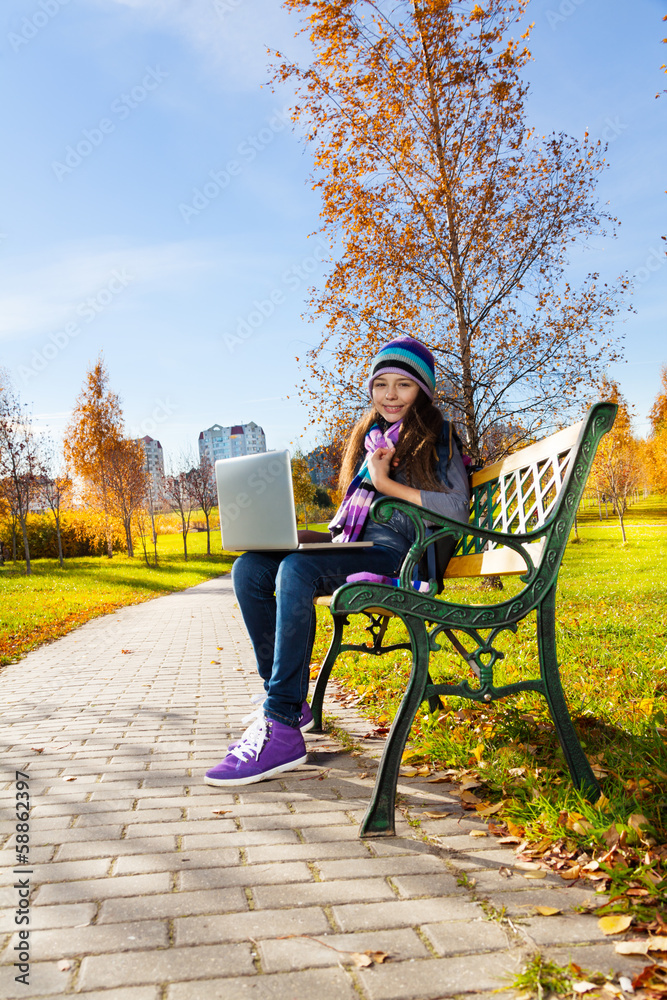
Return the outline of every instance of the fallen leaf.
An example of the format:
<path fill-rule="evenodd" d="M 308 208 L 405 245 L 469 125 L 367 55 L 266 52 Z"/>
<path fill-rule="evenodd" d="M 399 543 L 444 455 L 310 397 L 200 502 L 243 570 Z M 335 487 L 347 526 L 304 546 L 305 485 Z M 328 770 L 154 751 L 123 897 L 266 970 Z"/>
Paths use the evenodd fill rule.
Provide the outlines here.
<path fill-rule="evenodd" d="M 31 750 L 37 753 L 43 753 L 45 748 L 46 747 L 31 747 Z"/>
<path fill-rule="evenodd" d="M 127 649 L 121 649 L 121 653 L 124 654 L 132 654 L 133 652 L 133 650 Z"/>
<path fill-rule="evenodd" d="M 572 982 L 572 988 L 576 993 L 583 994 L 597 988 L 597 985 L 586 981 L 582 981 Z"/>
<path fill-rule="evenodd" d="M 632 982 L 630 978 L 625 976 L 619 976 L 619 985 L 623 992 L 627 993 L 631 993 L 635 991 L 633 991 Z"/>
<path fill-rule="evenodd" d="M 230 812 L 232 810 L 226 809 L 216 809 L 212 810 L 212 815 L 223 815 Z"/>
<path fill-rule="evenodd" d="M 498 870 L 498 874 L 502 877 L 507 878 L 511 878 L 513 875 L 512 870 L 505 866 L 501 866 Z"/>
<path fill-rule="evenodd" d="M 356 966 L 361 968 L 368 967 L 373 965 L 373 960 L 368 954 L 355 952 L 350 952 L 350 958 Z"/>
<path fill-rule="evenodd" d="M 443 818 L 451 815 L 451 811 L 445 811 L 427 810 L 422 812 L 422 815 L 428 818 L 435 819 Z"/>
<path fill-rule="evenodd" d="M 505 804 L 502 800 L 500 802 L 490 805 L 483 804 L 475 808 L 479 816 L 489 816 L 501 811 Z"/>
<path fill-rule="evenodd" d="M 516 844 L 520 843 L 520 838 L 513 836 L 506 836 L 499 839 L 498 842 L 499 845 Z"/>
<path fill-rule="evenodd" d="M 469 836 L 475 838 L 481 838 L 488 837 L 488 832 L 481 830 L 472 830 L 469 832 Z"/>
<path fill-rule="evenodd" d="M 559 873 L 561 877 L 566 880 L 571 880 L 578 879 L 581 874 L 581 868 L 579 865 L 575 865 L 570 868 L 566 870 Z"/>
<path fill-rule="evenodd" d="M 631 915 L 623 915 L 617 914 L 613 915 L 604 916 L 598 919 L 598 926 L 605 935 L 612 935 L 622 933 L 631 925 L 633 918 Z"/>
<path fill-rule="evenodd" d="M 546 878 L 547 872 L 544 870 L 540 870 L 538 871 L 526 871 L 522 872 L 523 877 L 527 879 L 541 879 Z"/>
<path fill-rule="evenodd" d="M 367 950 L 365 954 L 369 956 L 375 963 L 379 964 L 383 964 L 390 957 L 389 954 L 382 951 Z"/>
<path fill-rule="evenodd" d="M 562 910 L 558 908 L 543 905 L 539 905 L 534 907 L 534 911 L 538 914 L 544 916 L 551 916 L 561 914 Z"/>
<path fill-rule="evenodd" d="M 463 791 L 460 796 L 461 802 L 467 804 L 472 805 L 476 805 L 481 803 L 481 801 L 473 792 L 469 791 Z"/>
<path fill-rule="evenodd" d="M 220 661 L 215 660 L 211 660 L 210 663 L 210 664 L 215 665 L 220 665 Z"/>
<path fill-rule="evenodd" d="M 518 861 L 514 863 L 514 867 L 522 871 L 531 870 L 540 870 L 540 865 L 534 862 L 528 862 Z"/>
<path fill-rule="evenodd" d="M 615 950 L 620 954 L 640 954 L 645 955 L 652 951 L 667 951 L 667 936 L 644 939 L 636 939 L 616 943 Z"/>
<path fill-rule="evenodd" d="M 64 781 L 69 782 L 77 780 L 75 776 L 64 776 L 63 779 Z"/>
<path fill-rule="evenodd" d="M 68 971 L 72 968 L 72 964 L 69 960 L 63 959 L 58 964 L 58 971 Z"/>

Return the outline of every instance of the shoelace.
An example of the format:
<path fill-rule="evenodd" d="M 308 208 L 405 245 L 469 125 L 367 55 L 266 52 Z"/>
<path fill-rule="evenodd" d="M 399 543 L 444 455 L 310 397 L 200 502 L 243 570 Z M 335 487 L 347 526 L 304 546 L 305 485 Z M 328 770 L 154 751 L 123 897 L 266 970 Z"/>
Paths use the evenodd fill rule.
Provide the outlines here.
<path fill-rule="evenodd" d="M 258 757 L 265 743 L 267 732 L 267 722 L 261 707 L 242 721 L 253 719 L 252 723 L 247 728 L 238 744 L 231 750 L 231 754 L 244 762 L 250 757 Z"/>

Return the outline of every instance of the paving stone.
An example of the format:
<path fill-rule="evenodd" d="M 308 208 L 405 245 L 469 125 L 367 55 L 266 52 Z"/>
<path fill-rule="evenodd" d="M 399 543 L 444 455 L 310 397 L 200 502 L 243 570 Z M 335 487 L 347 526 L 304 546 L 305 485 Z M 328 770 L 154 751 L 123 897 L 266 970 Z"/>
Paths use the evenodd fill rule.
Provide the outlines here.
<path fill-rule="evenodd" d="M 167 946 L 168 940 L 168 928 L 166 920 L 128 922 L 122 925 L 92 926 L 81 928 L 68 928 L 66 934 L 60 929 L 38 930 L 30 937 L 30 951 L 33 961 L 64 958 L 83 954 L 90 954 L 106 952 L 121 952 Z M 9 961 L 13 948 L 18 942 L 18 935 L 13 935 L 4 954 L 5 961 Z"/>
<path fill-rule="evenodd" d="M 228 803 L 219 801 L 216 797 L 211 796 L 209 801 L 199 797 L 193 806 L 191 798 L 184 800 L 187 820 L 210 819 L 214 809 L 227 809 L 229 817 L 241 817 L 258 816 L 265 817 L 274 816 L 291 815 L 287 803 L 280 802 L 250 803 L 236 803 L 232 800 Z"/>
<path fill-rule="evenodd" d="M 244 830 L 260 830 L 290 828 L 290 829 L 309 827 L 331 826 L 338 824 L 345 826 L 350 826 L 350 821 L 343 812 L 334 810 L 309 813 L 287 814 L 279 817 L 275 815 L 259 816 L 247 816 L 243 818 L 242 825 Z"/>
<path fill-rule="evenodd" d="M 454 955 L 472 954 L 509 948 L 511 941 L 501 924 L 478 917 L 472 921 L 458 921 L 454 920 L 431 924 L 422 924 L 421 929 L 438 954 L 444 957 Z"/>
<path fill-rule="evenodd" d="M 597 906 L 602 905 L 607 898 L 590 890 L 573 886 L 569 888 L 551 887 L 530 888 L 529 880 L 525 880 L 526 889 L 514 891 L 493 892 L 491 897 L 498 908 L 504 907 L 510 917 L 530 917 L 536 905 L 557 907 L 566 913 L 585 903 L 593 903 Z M 485 889 L 481 879 L 476 877 L 475 894 L 485 895 Z M 514 885 L 515 880 L 503 880 L 501 888 Z"/>
<path fill-rule="evenodd" d="M 339 1000 L 358 1000 L 358 995 L 348 974 L 342 969 L 325 969 L 275 975 L 265 975 L 250 979 L 236 978 L 212 980 L 202 984 L 180 983 L 169 986 L 166 1000 L 233 1000 L 243 1000 L 246 996 L 256 1000 L 305 1000 L 310 997 L 324 997 Z"/>
<path fill-rule="evenodd" d="M 387 900 L 397 898 L 386 881 L 379 879 L 359 879 L 351 881 L 314 882 L 308 885 L 300 885 L 296 893 L 291 886 L 258 886 L 253 889 L 253 898 L 256 908 L 291 907 L 309 905 L 330 905 L 339 903 Z"/>
<path fill-rule="evenodd" d="M 350 842 L 356 842 L 359 838 L 359 829 L 357 824 L 343 827 L 339 826 L 319 826 L 305 827 L 300 830 L 300 834 L 304 842 L 309 843 L 331 843 L 347 841 Z"/>
<path fill-rule="evenodd" d="M 36 905 L 47 905 L 53 903 L 76 902 L 114 897 L 139 895 L 171 891 L 171 875 L 167 872 L 153 874 L 103 878 L 50 884 L 39 887 Z"/>
<path fill-rule="evenodd" d="M 144 840 L 136 839 L 122 839 L 94 839 L 71 843 L 67 842 L 62 844 L 58 849 L 56 860 L 61 861 L 80 859 L 107 858 L 115 856 L 134 855 L 145 853 L 172 852 L 176 850 L 177 840 L 175 836 L 148 838 Z"/>
<path fill-rule="evenodd" d="M 91 878 L 102 877 L 108 873 L 111 862 L 108 858 L 73 862 L 51 862 L 39 865 L 34 869 L 34 873 L 31 877 L 33 885 L 48 883 L 63 883 L 69 880 L 80 880 L 82 876 Z M 0 873 L 0 878 L 4 884 L 10 884 L 17 878 L 10 870 Z"/>
<path fill-rule="evenodd" d="M 209 979 L 214 976 L 245 976 L 255 973 L 250 943 L 226 945 L 224 949 L 216 945 L 185 948 L 174 948 L 136 953 L 121 953 L 111 963 L 108 956 L 90 956 L 83 959 L 78 979 L 78 989 L 82 991 L 99 988 L 116 989 L 120 986 L 185 981 L 189 1000 L 197 1000 L 204 984 L 194 986 L 193 981 Z M 228 1000 L 233 996 L 228 994 Z"/>
<path fill-rule="evenodd" d="M 234 866 L 241 864 L 238 849 L 227 849 L 217 850 L 169 852 L 152 854 L 144 853 L 119 857 L 114 863 L 114 873 L 118 875 L 128 875 L 138 873 L 161 872 L 167 871 L 178 872 L 194 868 L 207 868 L 214 864 L 222 866 Z"/>
<path fill-rule="evenodd" d="M 174 921 L 175 942 L 177 946 L 189 944 L 244 940 L 275 936 L 278 929 L 281 935 L 296 934 L 316 934 L 327 933 L 331 928 L 322 909 L 312 906 L 290 910 L 257 910 L 246 913 L 179 918 Z"/>
<path fill-rule="evenodd" d="M 29 986 L 30 994 L 26 994 L 26 985 L 15 982 L 16 969 L 11 965 L 0 966 L 0 996 L 7 1000 L 14 1000 L 18 998 L 22 1000 L 32 1000 L 32 997 L 42 997 L 60 994 L 68 991 L 72 976 L 71 972 L 59 971 L 57 962 L 30 962 Z"/>
<path fill-rule="evenodd" d="M 585 974 L 597 972 L 602 972 L 606 974 L 612 971 L 619 975 L 626 975 L 632 979 L 650 962 L 645 956 L 629 956 L 616 954 L 613 947 L 585 943 L 578 946 L 574 944 L 562 947 L 543 949 L 543 955 L 561 965 L 566 966 L 572 961 L 583 969 Z"/>
<path fill-rule="evenodd" d="M 97 925 L 135 920 L 167 918 L 212 913 L 243 912 L 248 910 L 248 901 L 242 886 L 222 889 L 215 889 L 186 892 L 175 892 L 138 897 L 111 899 L 102 902 L 97 922 Z"/>
<path fill-rule="evenodd" d="M 599 928 L 596 916 L 589 914 L 571 913 L 565 916 L 555 915 L 549 917 L 541 916 L 535 916 L 521 924 L 521 928 L 537 945 L 550 945 L 557 946 L 563 944 L 605 940 L 605 936 Z"/>
<path fill-rule="evenodd" d="M 280 864 L 246 865 L 230 868 L 217 867 L 193 871 L 185 871 L 178 876 L 178 887 L 183 890 L 212 888 L 234 886 L 249 886 L 275 884 L 284 885 L 299 882 L 312 882 L 313 876 L 305 862 L 285 862 Z"/>
<path fill-rule="evenodd" d="M 505 954 L 489 954 L 476 957 L 474 962 L 465 957 L 422 960 L 377 965 L 370 969 L 359 970 L 359 979 L 369 1000 L 409 1000 L 414 997 L 423 1000 L 433 1000 L 486 990 L 494 990 L 507 985 L 506 974 L 519 971 L 520 961 Z"/>
<path fill-rule="evenodd" d="M 129 824 L 146 824 L 153 823 L 158 824 L 172 820 L 182 820 L 182 809 L 172 806 L 166 806 L 144 811 L 140 814 L 133 810 L 127 810 L 101 814 L 93 812 L 80 816 L 77 821 L 77 827 L 86 827 L 98 825 L 103 822 L 117 823 L 122 825 Z"/>
<path fill-rule="evenodd" d="M 74 808 L 70 801 L 41 802 L 31 807 L 31 819 L 35 821 L 44 817 L 49 817 L 65 815 L 75 815 L 82 816 L 86 814 L 102 815 L 106 813 L 121 810 L 131 810 L 134 799 L 128 798 L 111 803 L 78 802 Z M 101 818 L 102 823 L 113 822 L 107 818 Z"/>
<path fill-rule="evenodd" d="M 392 875 L 392 882 L 398 889 L 400 896 L 407 898 L 413 898 L 423 896 L 438 896 L 453 895 L 468 898 L 469 894 L 465 888 L 458 885 L 456 876 L 448 874 L 435 873 L 420 875 Z"/>
<path fill-rule="evenodd" d="M 363 859 L 339 860 L 320 860 L 316 862 L 318 870 L 324 880 L 335 879 L 393 876 L 399 874 L 443 873 L 443 862 L 433 855 L 423 854 L 392 858 L 374 858 L 367 855 Z M 323 853 L 320 849 L 319 858 L 323 858 Z"/>
<path fill-rule="evenodd" d="M 218 827 L 214 832 L 197 834 L 193 833 L 182 837 L 182 845 L 184 850 L 189 850 L 225 847 L 240 847 L 249 848 L 259 845 L 261 849 L 270 849 L 275 845 L 283 845 L 290 846 L 299 844 L 299 840 L 295 831 L 290 829 L 278 829 L 272 830 L 221 832 Z M 201 825 L 206 825 L 204 820 Z M 217 825 L 213 823 L 213 828 Z"/>
<path fill-rule="evenodd" d="M 409 959 L 429 957 L 429 952 L 412 928 L 363 933 L 322 935 L 316 938 L 297 938 L 282 940 L 267 939 L 258 942 L 262 970 L 267 973 L 352 963 L 351 953 L 362 953 L 366 950 L 383 951 L 394 961 L 404 961 Z"/>
<path fill-rule="evenodd" d="M 96 905 L 92 903 L 68 904 L 49 906 L 39 906 L 32 904 L 30 914 L 30 930 L 72 927 L 90 923 L 96 912 Z M 0 910 L 0 928 L 4 929 L 6 934 L 9 927 L 14 928 L 14 910 Z"/>
<path fill-rule="evenodd" d="M 353 931 L 413 926 L 424 923 L 431 923 L 447 920 L 474 920 L 481 915 L 479 905 L 465 900 L 460 900 L 448 897 L 443 899 L 396 900 L 388 902 L 334 905 L 332 911 L 335 919 L 343 931 Z"/>
<path fill-rule="evenodd" d="M 248 862 L 252 864 L 257 863 L 302 860 L 309 860 L 318 861 L 323 858 L 368 858 L 368 852 L 361 841 L 357 840 L 349 843 L 313 844 L 295 843 L 291 844 L 248 847 L 246 852 Z"/>

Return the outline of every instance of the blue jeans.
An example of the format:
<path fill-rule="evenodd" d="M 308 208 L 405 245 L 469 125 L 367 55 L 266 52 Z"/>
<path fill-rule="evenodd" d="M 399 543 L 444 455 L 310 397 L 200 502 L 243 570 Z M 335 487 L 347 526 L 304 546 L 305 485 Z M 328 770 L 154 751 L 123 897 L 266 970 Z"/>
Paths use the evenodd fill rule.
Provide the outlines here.
<path fill-rule="evenodd" d="M 345 582 L 348 575 L 363 571 L 396 576 L 410 542 L 397 535 L 397 548 L 378 545 L 364 549 L 344 549 L 335 543 L 331 543 L 331 552 L 323 550 L 292 552 L 246 552 L 235 561 L 232 571 L 234 591 L 256 656 L 257 668 L 267 694 L 263 709 L 268 717 L 294 727 L 299 725 L 302 705 L 308 693 L 310 659 L 315 636 L 316 620 L 313 597 L 332 593 Z"/>

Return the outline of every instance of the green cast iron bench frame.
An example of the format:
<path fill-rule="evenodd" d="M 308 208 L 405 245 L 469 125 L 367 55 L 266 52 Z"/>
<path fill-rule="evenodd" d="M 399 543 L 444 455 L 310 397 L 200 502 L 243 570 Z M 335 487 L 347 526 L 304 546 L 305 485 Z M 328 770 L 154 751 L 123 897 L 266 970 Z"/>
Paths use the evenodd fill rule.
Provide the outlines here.
<path fill-rule="evenodd" d="M 557 580 L 562 558 L 600 439 L 613 425 L 617 407 L 612 402 L 594 405 L 582 421 L 473 474 L 470 521 L 467 526 L 407 501 L 384 497 L 374 502 L 370 517 L 385 524 L 396 509 L 405 512 L 414 525 L 415 539 L 401 567 L 399 587 L 372 583 L 346 583 L 330 597 L 316 598 L 316 603 L 329 605 L 334 625 L 331 643 L 318 675 L 311 704 L 316 731 L 322 727 L 322 703 L 330 674 L 340 652 L 354 650 L 380 656 L 398 649 L 412 650 L 412 666 L 407 686 L 386 742 L 369 807 L 360 827 L 361 837 L 393 836 L 396 789 L 403 751 L 419 706 L 427 700 L 432 711 L 438 709 L 440 695 L 452 695 L 486 703 L 524 691 L 537 691 L 546 699 L 574 785 L 595 801 L 601 792 L 570 717 L 560 679 L 555 630 L 555 601 Z M 524 586 L 517 595 L 492 605 L 462 605 L 438 597 L 438 581 L 430 579 L 428 594 L 417 592 L 411 585 L 415 570 L 430 546 L 458 540 L 443 579 L 518 574 Z M 535 610 L 540 677 L 495 687 L 494 666 L 505 655 L 493 646 L 499 634 L 511 630 Z M 478 679 L 474 688 L 467 678 L 458 683 L 434 684 L 429 673 L 429 655 L 439 649 L 442 636 L 451 643 Z M 349 615 L 360 613 L 367 616 L 372 642 L 362 645 L 342 642 Z M 409 642 L 382 645 L 390 617 L 399 617 L 408 631 Z M 467 648 L 456 633 L 468 639 Z"/>

